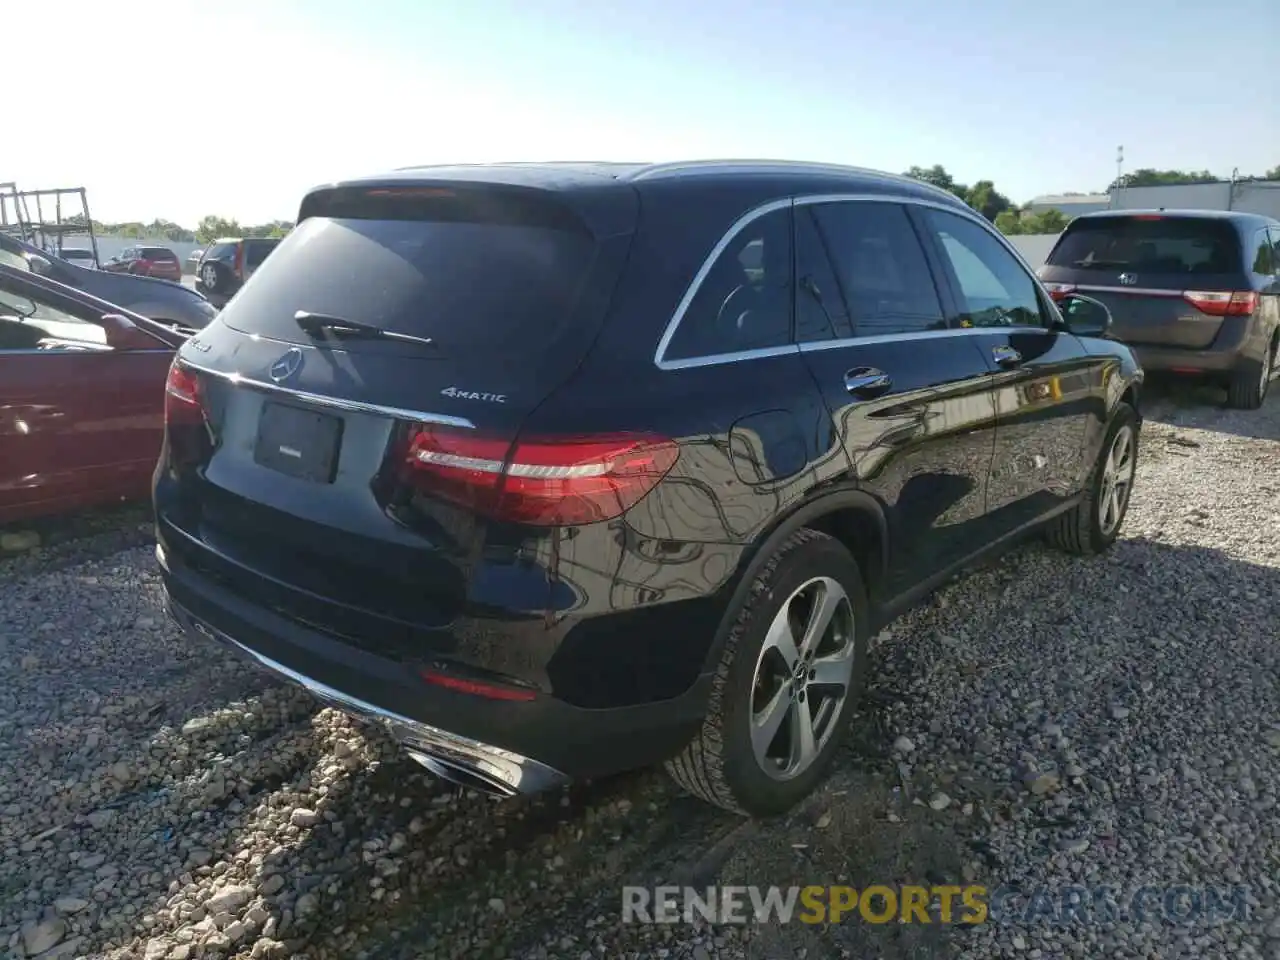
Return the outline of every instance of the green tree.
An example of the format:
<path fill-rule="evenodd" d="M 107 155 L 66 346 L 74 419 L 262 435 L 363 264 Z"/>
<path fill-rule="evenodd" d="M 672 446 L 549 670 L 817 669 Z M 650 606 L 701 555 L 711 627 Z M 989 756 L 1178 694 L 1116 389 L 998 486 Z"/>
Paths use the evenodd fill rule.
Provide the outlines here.
<path fill-rule="evenodd" d="M 996 190 L 992 181 L 988 180 L 980 180 L 970 187 L 963 198 L 968 205 L 990 221 L 994 222 L 1000 214 L 1012 208 L 1012 202 Z"/>
<path fill-rule="evenodd" d="M 945 168 L 938 163 L 929 168 L 912 166 L 904 175 L 928 183 L 934 186 L 952 193 L 959 198 L 965 200 L 968 189 L 965 185 L 957 183 Z"/>
<path fill-rule="evenodd" d="M 294 226 L 293 222 L 281 220 L 274 220 L 266 223 L 244 227 L 243 235 L 247 237 L 275 238 L 285 236 Z"/>
<path fill-rule="evenodd" d="M 1010 209 L 1013 205 L 1009 198 L 998 192 L 991 180 L 979 180 L 971 186 L 958 182 L 942 165 L 936 164 L 931 167 L 912 166 L 904 175 L 922 181 L 949 192 L 993 222 L 1004 211 Z"/>
<path fill-rule="evenodd" d="M 1020 232 L 1026 234 L 1058 234 L 1065 228 L 1069 221 L 1068 217 L 1056 209 L 1050 209 L 1036 214 L 1023 214 L 1020 223 L 1021 228 Z"/>
<path fill-rule="evenodd" d="M 1022 219 L 1017 210 L 1007 209 L 998 214 L 994 221 L 996 228 L 1005 235 L 1018 235 L 1024 233 Z"/>
<path fill-rule="evenodd" d="M 995 221 L 996 228 L 1006 235 L 1036 235 L 1060 233 L 1070 221 L 1069 217 L 1054 208 L 1038 213 L 1031 213 L 1025 209 L 1020 211 L 1011 208 L 998 215 Z"/>
<path fill-rule="evenodd" d="M 1197 171 L 1159 170 L 1152 168 L 1142 168 L 1123 175 L 1109 185 L 1108 190 L 1126 187 L 1154 186 L 1211 183 L 1220 179 L 1207 170 Z"/>
<path fill-rule="evenodd" d="M 229 220 L 213 215 L 209 215 L 202 218 L 197 227 L 195 233 L 196 239 L 200 242 L 206 244 L 221 237 L 230 237 L 243 235 L 239 222 L 233 219 Z"/>
<path fill-rule="evenodd" d="M 195 233 L 172 221 L 157 219 L 147 225 L 148 236 L 162 236 L 173 242 L 189 242 L 195 240 Z"/>
<path fill-rule="evenodd" d="M 1280 180 L 1280 164 L 1268 170 L 1263 176 L 1263 179 L 1268 180 Z"/>

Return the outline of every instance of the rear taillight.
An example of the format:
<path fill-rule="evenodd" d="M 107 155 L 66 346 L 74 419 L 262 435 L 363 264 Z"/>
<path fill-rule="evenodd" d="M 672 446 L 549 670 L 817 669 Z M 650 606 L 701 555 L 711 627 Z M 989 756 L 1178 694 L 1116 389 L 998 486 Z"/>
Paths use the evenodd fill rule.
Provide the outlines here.
<path fill-rule="evenodd" d="M 236 244 L 233 266 L 234 272 L 238 278 L 243 279 L 244 261 L 244 249 L 243 244 Z"/>
<path fill-rule="evenodd" d="M 424 424 L 414 430 L 404 458 L 413 486 L 498 520 L 543 526 L 583 524 L 616 518 L 647 495 L 675 464 L 680 448 L 672 441 L 654 436 L 633 434 L 521 440 L 515 444 Z"/>
<path fill-rule="evenodd" d="M 1220 292 L 1216 291 L 1188 291 L 1182 292 L 1182 298 L 1203 313 L 1216 317 L 1239 316 L 1251 316 L 1258 308 L 1261 296 L 1255 291 Z"/>
<path fill-rule="evenodd" d="M 165 390 L 165 421 L 167 425 L 180 425 L 201 424 L 205 421 L 198 376 L 191 370 L 180 365 L 176 357 L 169 369 Z"/>
<path fill-rule="evenodd" d="M 1076 291 L 1077 285 L 1052 282 L 1044 282 L 1043 284 L 1046 290 L 1055 301 L 1061 300 Z"/>

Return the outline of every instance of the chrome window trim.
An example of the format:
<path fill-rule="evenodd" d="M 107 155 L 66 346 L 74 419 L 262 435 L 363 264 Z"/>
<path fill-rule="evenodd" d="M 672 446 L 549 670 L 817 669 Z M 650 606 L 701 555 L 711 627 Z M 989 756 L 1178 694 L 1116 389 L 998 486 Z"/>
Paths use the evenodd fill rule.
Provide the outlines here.
<path fill-rule="evenodd" d="M 996 333 L 1045 332 L 1047 328 L 1038 326 L 1016 325 L 1003 326 L 971 327 L 884 334 L 875 334 L 862 337 L 855 337 L 809 342 L 799 345 L 800 352 L 806 353 L 869 344 L 954 338 Z"/>
<path fill-rule="evenodd" d="M 659 368 L 663 370 L 675 370 L 760 359 L 799 353 L 802 345 L 794 343 L 768 347 L 728 353 L 658 362 Z"/>
<path fill-rule="evenodd" d="M 198 372 L 225 380 L 235 385 L 264 392 L 283 395 L 304 402 L 346 412 L 361 413 L 466 429 L 475 429 L 476 425 L 469 419 L 456 416 L 396 407 L 318 394 L 252 379 L 236 373 L 228 373 L 210 368 L 179 358 L 180 364 Z"/>
<path fill-rule="evenodd" d="M 1134 287 L 1079 284 L 1069 284 L 1063 284 L 1074 287 L 1074 291 L 1086 293 L 1092 292 L 1177 298 L 1182 296 L 1183 290 L 1176 290 Z M 1195 287 L 1189 287 L 1185 289 L 1195 289 Z M 1058 281 L 1049 281 L 1058 283 Z"/>
<path fill-rule="evenodd" d="M 795 343 L 751 350 L 667 360 L 665 354 L 689 307 L 718 258 L 740 232 L 756 220 L 779 209 L 828 203 L 879 202 L 930 208 L 954 214 L 977 224 L 995 237 L 1023 269 L 1047 302 L 1052 302 L 1035 271 L 1012 244 L 980 215 L 968 208 L 910 195 L 887 193 L 826 193 L 790 197 L 768 201 L 750 210 L 735 221 L 713 248 L 698 270 L 665 328 L 654 354 L 654 366 L 663 371 L 695 368 L 844 346 L 912 339 L 925 339 L 1008 330 L 1045 330 L 1040 326 L 961 328 L 868 336 L 799 344 Z"/>

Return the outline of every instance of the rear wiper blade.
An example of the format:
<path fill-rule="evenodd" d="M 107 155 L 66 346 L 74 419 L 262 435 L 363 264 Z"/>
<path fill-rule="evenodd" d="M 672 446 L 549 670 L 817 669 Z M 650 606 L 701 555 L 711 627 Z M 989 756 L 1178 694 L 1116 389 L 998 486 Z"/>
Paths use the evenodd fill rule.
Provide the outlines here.
<path fill-rule="evenodd" d="M 426 345 L 434 345 L 433 338 L 421 337 L 387 330 L 368 324 L 328 315 L 301 310 L 294 313 L 294 321 L 307 333 L 314 335 L 323 331 L 342 337 L 389 340 Z"/>

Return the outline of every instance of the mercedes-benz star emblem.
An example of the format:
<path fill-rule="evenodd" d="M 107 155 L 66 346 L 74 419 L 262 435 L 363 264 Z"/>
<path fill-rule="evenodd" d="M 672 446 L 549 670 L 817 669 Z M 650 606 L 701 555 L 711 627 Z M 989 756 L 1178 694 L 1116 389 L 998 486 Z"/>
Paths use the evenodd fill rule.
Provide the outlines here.
<path fill-rule="evenodd" d="M 303 355 L 300 349 L 295 347 L 289 350 L 269 367 L 269 375 L 274 382 L 279 383 L 291 377 L 301 368 L 303 361 Z"/>
<path fill-rule="evenodd" d="M 1130 273 L 1123 273 L 1119 275 L 1119 282 L 1124 285 L 1135 285 L 1137 282 L 1137 275 Z"/>

